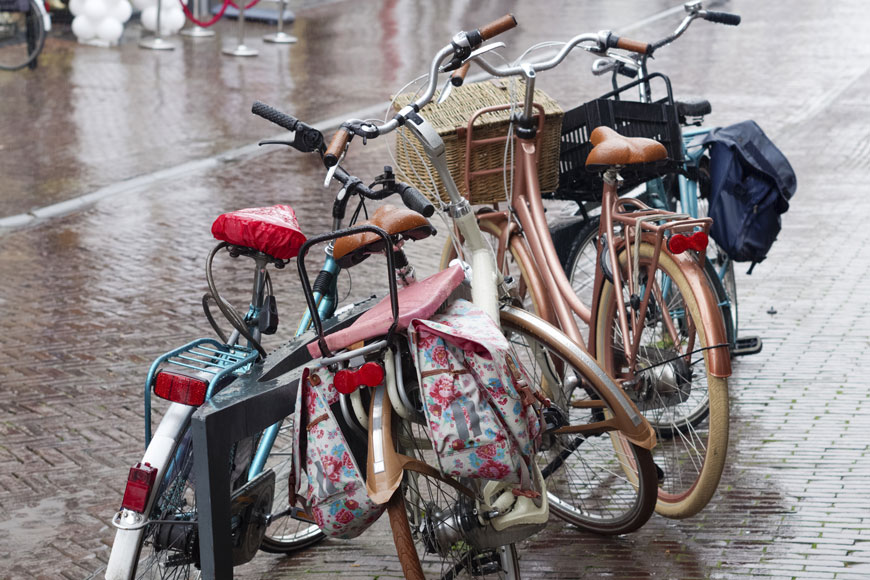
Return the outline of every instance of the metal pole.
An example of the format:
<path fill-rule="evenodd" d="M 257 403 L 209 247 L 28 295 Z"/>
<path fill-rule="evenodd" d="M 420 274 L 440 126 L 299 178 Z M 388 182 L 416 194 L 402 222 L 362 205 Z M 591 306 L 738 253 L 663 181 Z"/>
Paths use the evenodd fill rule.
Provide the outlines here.
<path fill-rule="evenodd" d="M 277 32 L 263 36 L 263 41 L 278 44 L 288 44 L 297 42 L 297 38 L 283 32 L 285 5 L 285 0 L 280 0 L 277 25 Z"/>
<path fill-rule="evenodd" d="M 213 30 L 205 28 L 195 23 L 192 27 L 183 30 L 179 33 L 184 36 L 196 38 L 208 38 L 213 37 L 217 34 Z M 195 17 L 200 20 L 204 20 L 206 14 L 203 13 L 202 6 L 202 0 L 192 0 L 192 11 Z"/>
<path fill-rule="evenodd" d="M 254 56 L 258 55 L 258 50 L 245 46 L 244 39 L 245 9 L 245 3 L 247 0 L 239 0 L 238 29 L 238 46 L 235 48 L 226 48 L 221 51 L 225 54 L 236 56 Z"/>
<path fill-rule="evenodd" d="M 161 31 L 161 10 L 163 0 L 157 0 L 157 5 L 156 26 L 155 35 L 149 39 L 144 39 L 139 42 L 139 47 L 156 50 L 174 50 L 175 46 L 162 38 Z"/>

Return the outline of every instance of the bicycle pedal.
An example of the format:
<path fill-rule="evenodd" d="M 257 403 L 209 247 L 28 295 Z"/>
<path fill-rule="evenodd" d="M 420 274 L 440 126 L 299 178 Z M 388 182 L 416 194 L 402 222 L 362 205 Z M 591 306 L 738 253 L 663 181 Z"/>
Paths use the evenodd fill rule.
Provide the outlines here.
<path fill-rule="evenodd" d="M 657 475 L 658 485 L 662 485 L 664 483 L 665 477 L 665 473 L 663 469 L 657 464 L 654 464 L 656 469 Z"/>
<path fill-rule="evenodd" d="M 758 336 L 750 336 L 746 337 L 740 337 L 736 340 L 736 344 L 731 353 L 734 356 L 745 356 L 759 353 L 762 349 L 763 343 L 762 339 Z"/>

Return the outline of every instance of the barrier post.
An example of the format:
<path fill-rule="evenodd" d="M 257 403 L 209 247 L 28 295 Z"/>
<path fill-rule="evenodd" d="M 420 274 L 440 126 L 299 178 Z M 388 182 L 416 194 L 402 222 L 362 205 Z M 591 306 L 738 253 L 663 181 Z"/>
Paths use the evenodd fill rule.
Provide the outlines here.
<path fill-rule="evenodd" d="M 281 44 L 288 44 L 297 42 L 297 38 L 291 35 L 286 34 L 283 30 L 284 24 L 285 0 L 280 0 L 277 25 L 277 32 L 265 35 L 262 39 L 266 42 Z"/>
<path fill-rule="evenodd" d="M 212 30 L 208 29 L 194 23 L 194 25 L 190 28 L 183 29 L 180 33 L 181 35 L 194 38 L 208 38 L 213 37 L 217 34 Z M 192 12 L 194 17 L 200 20 L 204 20 L 207 16 L 202 9 L 203 0 L 192 0 Z"/>
<path fill-rule="evenodd" d="M 239 0 L 238 29 L 238 46 L 235 48 L 224 48 L 222 52 L 229 55 L 236 56 L 258 56 L 258 50 L 246 46 L 244 42 L 245 8 L 245 4 L 246 0 Z"/>
<path fill-rule="evenodd" d="M 163 39 L 161 31 L 161 16 L 163 0 L 157 0 L 156 13 L 156 28 L 154 36 L 149 39 L 142 39 L 139 43 L 140 48 L 143 48 L 155 50 L 174 50 L 175 46 L 171 43 Z"/>

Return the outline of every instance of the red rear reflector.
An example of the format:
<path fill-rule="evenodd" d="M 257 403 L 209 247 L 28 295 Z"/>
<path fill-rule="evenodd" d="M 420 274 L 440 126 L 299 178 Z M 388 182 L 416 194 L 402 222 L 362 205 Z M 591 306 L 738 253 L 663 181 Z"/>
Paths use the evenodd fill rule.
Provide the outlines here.
<path fill-rule="evenodd" d="M 708 244 L 708 236 L 705 232 L 701 231 L 697 231 L 689 238 L 690 244 L 693 249 L 699 252 L 705 252 Z"/>
<path fill-rule="evenodd" d="M 685 235 L 679 234 L 674 234 L 669 238 L 668 243 L 668 247 L 672 254 L 680 254 L 684 252 L 690 247 L 689 240 Z"/>
<path fill-rule="evenodd" d="M 667 245 L 671 253 L 676 254 L 680 254 L 690 249 L 700 252 L 704 252 L 708 244 L 708 237 L 706 233 L 702 231 L 696 231 L 690 237 L 682 234 L 675 234 L 670 237 Z"/>
<path fill-rule="evenodd" d="M 157 396 L 170 401 L 187 405 L 198 406 L 204 402 L 208 387 L 208 383 L 202 379 L 164 370 L 158 373 L 155 381 L 154 392 Z"/>
<path fill-rule="evenodd" d="M 383 381 L 385 373 L 381 365 L 375 362 L 368 362 L 356 370 L 344 369 L 337 372 L 335 376 L 334 383 L 336 390 L 343 394 L 350 394 L 356 390 L 359 386 L 365 386 L 372 387 L 380 385 Z"/>
<path fill-rule="evenodd" d="M 139 513 L 144 513 L 151 490 L 156 480 L 157 468 L 151 466 L 147 463 L 144 464 L 138 463 L 130 469 L 127 485 L 124 494 L 121 507 Z"/>

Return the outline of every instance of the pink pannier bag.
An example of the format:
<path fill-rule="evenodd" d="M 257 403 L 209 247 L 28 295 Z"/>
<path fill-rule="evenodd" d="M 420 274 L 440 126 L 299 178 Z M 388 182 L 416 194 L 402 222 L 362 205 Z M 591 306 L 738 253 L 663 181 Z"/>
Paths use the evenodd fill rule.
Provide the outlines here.
<path fill-rule="evenodd" d="M 513 355 L 508 342 L 494 322 L 483 312 L 467 301 L 458 299 L 442 314 L 412 321 L 409 330 L 431 442 L 437 455 L 442 473 L 452 477 L 469 477 L 517 483 L 527 489 L 530 481 L 528 459 L 534 451 L 541 431 L 539 411 L 532 402 L 532 387 L 520 365 Z"/>
<path fill-rule="evenodd" d="M 330 536 L 347 539 L 358 536 L 380 517 L 386 506 L 376 504 L 369 499 L 362 473 L 366 466 L 358 464 L 330 407 L 338 402 L 339 394 L 334 385 L 334 373 L 325 367 L 304 370 L 298 393 L 294 415 L 295 443 L 294 458 L 305 458 L 294 462 L 296 491 L 306 505 L 306 512 L 311 515 L 324 533 Z"/>

